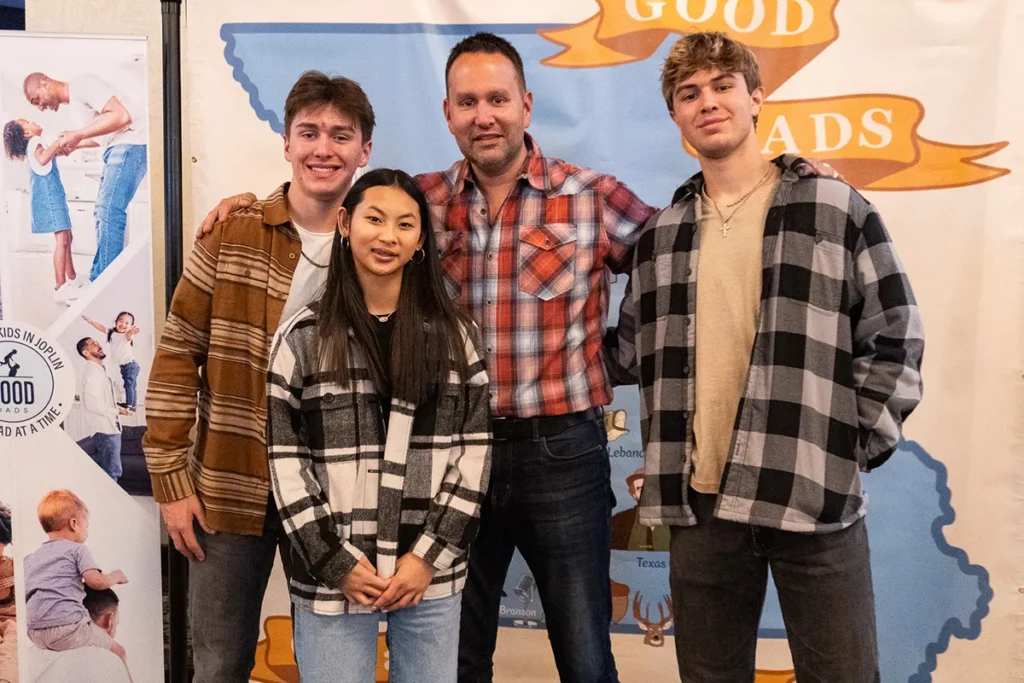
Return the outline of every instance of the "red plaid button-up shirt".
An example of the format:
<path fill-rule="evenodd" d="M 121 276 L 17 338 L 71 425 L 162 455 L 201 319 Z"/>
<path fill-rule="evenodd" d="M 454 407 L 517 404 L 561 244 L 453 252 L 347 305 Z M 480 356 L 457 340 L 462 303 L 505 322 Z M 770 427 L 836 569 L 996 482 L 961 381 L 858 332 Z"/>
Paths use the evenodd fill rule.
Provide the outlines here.
<path fill-rule="evenodd" d="M 633 245 L 640 228 L 654 211 L 614 177 L 542 156 L 539 146 L 527 135 L 528 156 L 517 182 L 492 226 L 485 196 L 477 186 L 465 158 L 443 172 L 423 174 L 417 178 L 430 203 L 434 229 L 449 291 L 470 313 L 482 330 L 492 391 L 492 410 L 496 416 L 523 417 L 567 414 L 610 403 L 613 392 L 601 357 L 601 343 L 607 315 L 610 285 L 608 272 L 625 273 L 630 270 Z"/>

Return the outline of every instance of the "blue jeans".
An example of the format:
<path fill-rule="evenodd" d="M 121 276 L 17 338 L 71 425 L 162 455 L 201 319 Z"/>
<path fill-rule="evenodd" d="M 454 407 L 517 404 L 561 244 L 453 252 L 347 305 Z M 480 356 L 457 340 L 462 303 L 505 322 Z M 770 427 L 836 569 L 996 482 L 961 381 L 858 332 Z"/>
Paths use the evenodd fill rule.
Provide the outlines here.
<path fill-rule="evenodd" d="M 136 361 L 133 361 L 119 366 L 124 385 L 126 399 L 126 407 L 135 409 L 137 401 L 137 378 L 140 372 L 140 367 Z"/>
<path fill-rule="evenodd" d="M 804 534 L 742 524 L 712 518 L 717 496 L 692 492 L 688 495 L 698 521 L 694 527 L 671 527 L 670 582 L 673 603 L 676 651 L 681 681 L 708 683 L 749 683 L 754 680 L 757 633 L 770 569 L 777 588 L 797 680 L 801 683 L 876 683 L 880 680 L 873 593 L 866 528 L 863 518 L 845 530 L 824 534 Z"/>
<path fill-rule="evenodd" d="M 514 549 L 518 547 L 533 575 L 545 614 L 547 629 L 559 675 L 562 683 L 616 683 L 618 679 L 610 642 L 611 606 L 610 579 L 610 513 L 615 504 L 609 481 L 610 466 L 604 427 L 595 420 L 576 425 L 555 436 L 493 442 L 490 488 L 483 505 L 480 532 L 471 546 L 467 584 L 464 591 L 459 648 L 459 683 L 491 683 L 502 589 Z"/>
<path fill-rule="evenodd" d="M 212 535 L 205 533 L 198 524 L 194 525 L 196 536 L 205 553 L 205 558 L 202 562 L 192 561 L 189 566 L 189 618 L 193 645 L 194 683 L 247 683 L 255 662 L 255 653 L 260 634 L 260 619 L 263 599 L 272 569 L 278 544 L 283 535 L 280 518 L 271 498 L 269 503 L 262 536 L 251 536 L 222 532 Z"/>
<path fill-rule="evenodd" d="M 119 144 L 106 149 L 103 156 L 104 164 L 94 211 L 98 242 L 89 277 L 90 281 L 95 280 L 116 258 L 124 249 L 127 218 L 127 209 L 147 171 L 147 145 Z"/>
<path fill-rule="evenodd" d="M 121 434 L 113 434 L 97 433 L 78 443 L 85 451 L 116 483 L 123 474 L 121 456 Z"/>
<path fill-rule="evenodd" d="M 378 631 L 381 614 L 318 615 L 304 607 L 295 605 L 294 646 L 300 677 L 303 683 L 373 683 L 376 679 Z M 389 650 L 389 683 L 455 683 L 457 675 L 458 634 L 462 597 L 460 593 L 449 597 L 422 601 L 418 605 L 388 613 L 386 638 Z"/>

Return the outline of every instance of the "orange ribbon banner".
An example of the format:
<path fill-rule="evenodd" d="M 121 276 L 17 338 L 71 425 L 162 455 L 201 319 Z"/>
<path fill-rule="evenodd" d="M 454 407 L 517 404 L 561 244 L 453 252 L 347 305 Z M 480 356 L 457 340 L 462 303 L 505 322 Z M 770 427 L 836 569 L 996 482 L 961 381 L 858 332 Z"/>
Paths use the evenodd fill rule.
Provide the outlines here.
<path fill-rule="evenodd" d="M 925 114 L 923 105 L 915 99 L 903 96 L 880 94 L 765 103 L 758 120 L 758 136 L 763 154 L 772 157 L 785 153 L 825 160 L 838 170 L 851 185 L 866 190 L 918 190 L 957 187 L 981 183 L 1004 175 L 1010 171 L 974 162 L 1005 147 L 1005 142 L 973 146 L 950 145 L 922 138 L 916 131 Z"/>
<path fill-rule="evenodd" d="M 916 131 L 925 114 L 923 105 L 915 99 L 889 94 L 843 96 L 808 100 L 766 102 L 759 118 L 758 133 L 765 156 L 789 153 L 828 161 L 851 185 L 864 190 L 916 190 L 958 187 L 989 181 L 1010 171 L 977 162 L 1007 146 L 1005 142 L 968 146 L 946 144 L 921 137 Z M 651 57 L 670 34 L 685 34 L 695 31 L 722 31 L 747 45 L 758 56 L 765 92 L 769 95 L 839 37 L 834 13 L 838 0 L 598 0 L 599 13 L 576 26 L 538 31 L 543 37 L 565 48 L 541 63 L 557 68 L 592 68 L 641 61 Z"/>
<path fill-rule="evenodd" d="M 834 12 L 837 0 L 597 0 L 601 11 L 581 24 L 567 28 L 539 30 L 541 36 L 564 47 L 560 53 L 542 60 L 542 64 L 563 68 L 587 68 L 622 64 L 645 60 L 652 56 L 670 33 L 684 34 L 696 31 L 723 31 L 742 41 L 755 52 L 761 64 L 766 92 L 773 91 L 839 37 Z M 767 61 L 777 63 L 778 68 L 768 69 Z"/>

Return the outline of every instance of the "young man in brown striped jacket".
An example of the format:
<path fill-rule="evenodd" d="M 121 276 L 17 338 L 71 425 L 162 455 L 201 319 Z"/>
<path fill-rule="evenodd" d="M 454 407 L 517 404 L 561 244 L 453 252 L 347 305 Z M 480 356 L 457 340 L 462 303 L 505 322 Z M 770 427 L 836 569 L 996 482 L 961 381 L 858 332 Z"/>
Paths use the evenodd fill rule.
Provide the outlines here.
<path fill-rule="evenodd" d="M 284 151 L 293 171 L 292 179 L 264 200 L 235 213 L 197 242 L 173 297 L 167 321 L 154 361 L 146 399 L 148 432 L 143 442 L 154 491 L 174 546 L 190 559 L 189 610 L 194 652 L 195 683 L 247 683 L 254 661 L 262 602 L 282 528 L 271 494 L 266 441 L 266 379 L 270 345 L 279 323 L 317 297 L 324 283 L 340 206 L 357 169 L 368 164 L 375 115 L 363 90 L 352 80 L 307 71 L 293 87 L 285 103 Z"/>

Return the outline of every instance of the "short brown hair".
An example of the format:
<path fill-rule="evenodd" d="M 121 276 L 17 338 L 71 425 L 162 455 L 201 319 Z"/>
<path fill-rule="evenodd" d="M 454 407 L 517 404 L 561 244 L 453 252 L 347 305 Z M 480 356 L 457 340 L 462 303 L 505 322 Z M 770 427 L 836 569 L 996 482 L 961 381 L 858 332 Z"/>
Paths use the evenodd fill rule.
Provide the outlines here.
<path fill-rule="evenodd" d="M 45 533 L 49 533 L 59 531 L 67 528 L 72 518 L 88 513 L 88 509 L 84 502 L 74 493 L 66 489 L 49 491 L 39 503 L 37 510 L 38 519 Z"/>
<path fill-rule="evenodd" d="M 526 83 L 524 65 L 521 56 L 513 45 L 506 39 L 489 32 L 480 32 L 463 39 L 453 47 L 449 54 L 445 69 L 445 76 L 446 94 L 448 90 L 450 72 L 455 61 L 464 54 L 497 54 L 506 57 L 512 64 L 516 72 L 521 88 L 526 91 Z"/>
<path fill-rule="evenodd" d="M 740 73 L 744 78 L 749 94 L 762 85 L 757 60 L 753 54 L 745 45 L 721 32 L 697 32 L 683 36 L 672 46 L 663 66 L 661 76 L 662 92 L 669 110 L 673 112 L 673 94 L 677 85 L 699 71 L 719 69 L 727 73 Z"/>
<path fill-rule="evenodd" d="M 357 82 L 344 77 L 330 77 L 319 71 L 312 70 L 303 73 L 290 90 L 285 103 L 285 135 L 289 135 L 292 122 L 301 111 L 311 108 L 316 109 L 326 106 L 333 107 L 359 125 L 363 143 L 371 140 L 375 121 L 373 109 L 365 93 Z"/>

